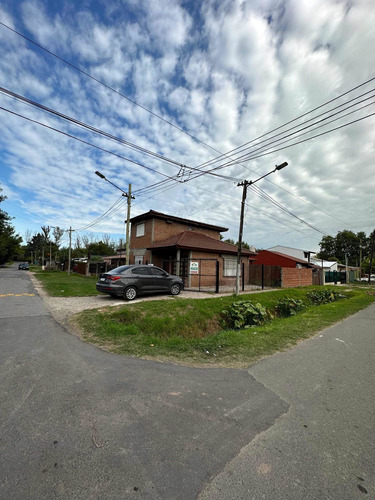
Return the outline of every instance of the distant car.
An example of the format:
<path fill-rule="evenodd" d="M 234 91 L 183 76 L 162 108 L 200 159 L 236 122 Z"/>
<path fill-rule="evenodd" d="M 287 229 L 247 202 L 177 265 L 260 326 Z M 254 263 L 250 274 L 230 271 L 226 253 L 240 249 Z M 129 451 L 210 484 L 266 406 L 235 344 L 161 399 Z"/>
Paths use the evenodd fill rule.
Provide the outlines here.
<path fill-rule="evenodd" d="M 29 270 L 29 264 L 26 262 L 22 263 L 20 263 L 18 269 L 21 270 Z"/>
<path fill-rule="evenodd" d="M 95 288 L 100 292 L 108 294 L 115 297 L 122 297 L 128 300 L 133 300 L 139 295 L 161 292 L 169 293 L 173 295 L 178 295 L 183 288 L 183 280 L 177 276 L 171 275 L 162 269 L 158 267 L 150 265 L 125 265 L 116 268 L 106 273 L 101 274 Z"/>

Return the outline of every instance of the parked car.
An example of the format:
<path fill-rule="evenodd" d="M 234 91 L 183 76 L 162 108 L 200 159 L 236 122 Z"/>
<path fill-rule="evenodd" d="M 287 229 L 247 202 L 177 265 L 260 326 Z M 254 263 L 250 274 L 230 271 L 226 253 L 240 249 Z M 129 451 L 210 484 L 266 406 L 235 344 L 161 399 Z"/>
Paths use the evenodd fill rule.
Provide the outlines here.
<path fill-rule="evenodd" d="M 22 263 L 20 263 L 18 269 L 21 270 L 29 270 L 29 264 L 26 262 Z"/>
<path fill-rule="evenodd" d="M 95 288 L 100 292 L 106 293 L 112 296 L 119 297 L 129 300 L 133 300 L 139 295 L 158 292 L 170 293 L 177 296 L 183 288 L 183 280 L 177 276 L 171 275 L 162 269 L 152 265 L 125 265 L 116 268 L 106 273 L 101 274 Z"/>

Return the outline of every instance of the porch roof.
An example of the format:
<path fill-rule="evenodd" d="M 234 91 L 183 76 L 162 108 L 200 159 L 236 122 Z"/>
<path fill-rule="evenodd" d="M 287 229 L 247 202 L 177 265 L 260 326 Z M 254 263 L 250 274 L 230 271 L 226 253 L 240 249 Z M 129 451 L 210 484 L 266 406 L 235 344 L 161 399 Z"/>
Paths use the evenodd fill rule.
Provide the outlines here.
<path fill-rule="evenodd" d="M 236 255 L 238 251 L 238 247 L 235 245 L 221 241 L 197 232 L 189 230 L 187 230 L 160 241 L 156 242 L 148 248 L 150 250 L 162 248 L 169 248 L 197 250 L 219 253 L 230 254 Z M 246 249 L 242 249 L 241 255 L 248 256 L 252 256 L 256 254 Z"/>

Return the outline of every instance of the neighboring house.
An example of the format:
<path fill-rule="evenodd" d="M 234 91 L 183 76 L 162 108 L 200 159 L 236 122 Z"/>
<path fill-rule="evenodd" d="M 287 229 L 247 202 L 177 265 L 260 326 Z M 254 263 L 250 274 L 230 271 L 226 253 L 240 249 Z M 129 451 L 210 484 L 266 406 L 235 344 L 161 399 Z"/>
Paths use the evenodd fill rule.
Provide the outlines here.
<path fill-rule="evenodd" d="M 131 218 L 130 264 L 153 264 L 161 267 L 171 273 L 175 273 L 187 278 L 185 286 L 193 286 L 199 275 L 201 284 L 202 279 L 208 284 L 215 278 L 218 271 L 221 285 L 226 284 L 236 276 L 236 261 L 238 249 L 235 245 L 221 241 L 221 233 L 227 231 L 227 228 L 165 214 L 154 210 Z M 245 267 L 245 274 L 248 270 L 249 261 L 257 254 L 244 248 L 241 253 L 242 261 Z"/>
<path fill-rule="evenodd" d="M 319 259 L 315 257 L 311 257 L 311 262 L 317 266 L 322 267 L 325 271 L 329 271 L 333 272 L 334 271 L 338 271 L 338 263 L 335 261 L 330 261 Z"/>
<path fill-rule="evenodd" d="M 267 250 L 272 252 L 276 252 L 296 258 L 304 261 L 309 262 L 312 260 L 312 255 L 314 255 L 318 252 L 308 250 L 298 249 L 295 248 L 278 245 L 275 246 L 267 249 Z"/>
<path fill-rule="evenodd" d="M 254 264 L 261 264 L 268 265 L 279 266 L 287 268 L 297 268 L 301 269 L 306 268 L 318 268 L 319 266 L 305 260 L 278 252 L 274 251 L 266 250 L 262 250 L 256 255 Z"/>

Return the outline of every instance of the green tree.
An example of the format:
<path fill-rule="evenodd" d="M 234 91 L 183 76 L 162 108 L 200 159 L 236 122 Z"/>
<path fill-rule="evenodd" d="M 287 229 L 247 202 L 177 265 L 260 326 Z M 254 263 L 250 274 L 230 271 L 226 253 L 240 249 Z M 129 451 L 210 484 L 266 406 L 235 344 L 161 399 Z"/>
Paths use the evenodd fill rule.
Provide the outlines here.
<path fill-rule="evenodd" d="M 317 255 L 318 258 L 329 260 L 336 260 L 341 263 L 345 263 L 347 257 L 349 265 L 354 266 L 359 265 L 359 260 L 361 251 L 364 260 L 370 253 L 370 237 L 367 237 L 365 232 L 361 232 L 355 233 L 349 230 L 345 230 L 338 232 L 336 236 L 324 236 L 320 243 L 320 251 Z"/>
<path fill-rule="evenodd" d="M 15 230 L 11 223 L 12 218 L 4 211 L 0 208 L 0 264 L 3 264 L 10 260 L 19 253 L 21 252 L 21 246 L 22 239 L 19 235 L 15 234 Z M 1 194 L 3 190 L 0 188 L 0 203 L 6 200 L 8 198 Z"/>

